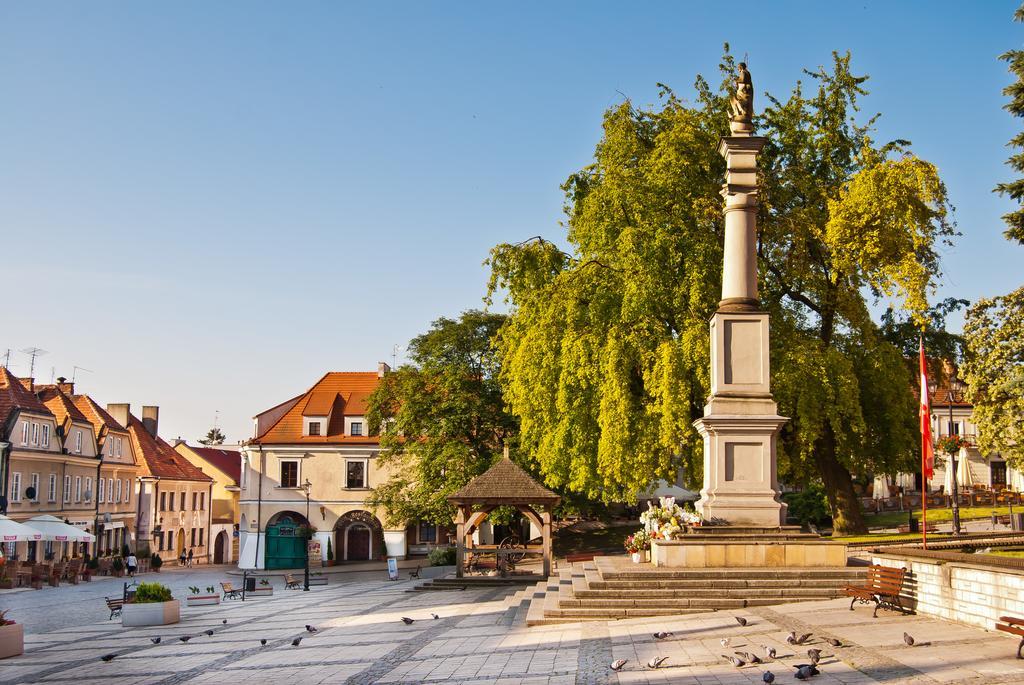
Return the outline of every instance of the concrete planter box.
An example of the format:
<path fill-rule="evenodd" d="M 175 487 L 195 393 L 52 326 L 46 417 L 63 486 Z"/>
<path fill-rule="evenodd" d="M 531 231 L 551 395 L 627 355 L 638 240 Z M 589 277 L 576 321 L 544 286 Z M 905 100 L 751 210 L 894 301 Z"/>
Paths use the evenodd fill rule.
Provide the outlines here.
<path fill-rule="evenodd" d="M 180 600 L 172 600 L 167 602 L 144 603 L 140 604 L 131 603 L 123 605 L 121 617 L 123 626 L 132 626 L 132 627 L 173 624 L 180 622 Z"/>
<path fill-rule="evenodd" d="M 273 587 L 269 586 L 258 586 L 253 590 L 248 591 L 244 594 L 248 597 L 268 597 L 273 595 Z"/>
<path fill-rule="evenodd" d="M 24 653 L 24 628 L 22 624 L 12 624 L 0 626 L 0 659 L 16 656 Z"/>
<path fill-rule="evenodd" d="M 311 576 L 309 580 L 309 586 L 326 586 L 328 583 L 328 576 Z"/>
<path fill-rule="evenodd" d="M 190 607 L 196 606 L 213 605 L 218 605 L 220 602 L 220 595 L 216 594 L 208 595 L 203 594 L 199 595 L 190 595 L 186 597 L 186 605 Z"/>

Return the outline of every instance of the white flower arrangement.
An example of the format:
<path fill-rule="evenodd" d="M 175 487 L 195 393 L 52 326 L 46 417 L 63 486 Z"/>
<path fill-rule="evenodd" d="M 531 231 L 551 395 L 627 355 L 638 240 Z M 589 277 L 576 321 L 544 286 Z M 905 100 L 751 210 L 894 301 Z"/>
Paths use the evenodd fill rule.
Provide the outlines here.
<path fill-rule="evenodd" d="M 701 522 L 700 516 L 694 513 L 685 511 L 675 501 L 674 497 L 662 497 L 659 501 L 659 506 L 655 506 L 653 502 L 649 502 L 649 508 L 640 515 L 640 520 L 644 525 L 645 530 L 654 538 L 661 539 L 672 539 L 682 534 L 686 525 L 695 525 Z"/>

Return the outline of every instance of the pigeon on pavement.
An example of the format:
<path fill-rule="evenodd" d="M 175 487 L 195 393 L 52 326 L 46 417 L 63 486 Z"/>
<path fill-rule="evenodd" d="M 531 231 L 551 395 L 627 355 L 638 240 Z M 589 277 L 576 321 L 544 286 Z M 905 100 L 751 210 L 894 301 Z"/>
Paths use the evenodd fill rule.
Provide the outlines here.
<path fill-rule="evenodd" d="M 105 662 L 109 662 L 113 660 L 117 655 L 112 653 L 101 656 L 101 660 Z"/>
<path fill-rule="evenodd" d="M 744 627 L 748 625 L 748 621 L 746 618 L 737 616 L 735 619 L 739 625 Z"/>
<path fill-rule="evenodd" d="M 725 655 L 721 655 L 721 656 L 731 662 L 735 667 L 739 668 L 745 665 L 747 663 L 738 657 Z"/>
<path fill-rule="evenodd" d="M 775 681 L 775 675 L 770 671 L 765 671 L 762 676 L 762 681 L 769 685 Z"/>
<path fill-rule="evenodd" d="M 402 617 L 401 620 L 407 625 L 411 625 L 414 621 L 414 619 L 406 617 Z"/>
<path fill-rule="evenodd" d="M 719 641 L 723 648 L 728 648 L 730 645 L 730 638 L 723 638 Z"/>
<path fill-rule="evenodd" d="M 222 624 L 226 625 L 228 622 L 228 620 L 227 619 L 223 619 L 222 622 Z"/>
<path fill-rule="evenodd" d="M 155 644 L 160 644 L 162 638 L 159 636 L 151 638 L 150 638 L 152 643 Z"/>
<path fill-rule="evenodd" d="M 812 633 L 808 633 L 803 635 L 802 635 L 796 639 L 796 643 L 801 645 L 805 643 L 808 639 L 812 637 Z"/>
<path fill-rule="evenodd" d="M 748 663 L 753 664 L 757 664 L 762 663 L 762 660 L 755 654 L 748 652 L 735 652 L 735 654 L 743 659 Z"/>
<path fill-rule="evenodd" d="M 915 645 L 915 639 L 908 633 L 904 631 L 903 637 L 905 644 L 912 647 Z"/>
<path fill-rule="evenodd" d="M 813 649 L 808 649 L 807 653 L 813 665 L 817 665 L 820 660 L 821 654 L 821 650 L 812 648 Z"/>
<path fill-rule="evenodd" d="M 667 656 L 655 656 L 647 663 L 647 667 L 652 669 L 656 669 L 660 667 L 668 658 Z"/>
<path fill-rule="evenodd" d="M 186 643 L 191 639 L 191 636 L 181 636 L 178 638 L 181 642 Z"/>
<path fill-rule="evenodd" d="M 843 643 L 839 640 L 834 638 L 824 638 L 827 643 L 833 647 L 841 647 Z"/>
<path fill-rule="evenodd" d="M 318 632 L 318 629 L 312 625 L 306 624 L 305 627 L 306 631 L 310 633 L 314 633 Z"/>
<path fill-rule="evenodd" d="M 660 631 L 653 634 L 654 639 L 663 640 L 673 635 L 673 632 Z"/>
<path fill-rule="evenodd" d="M 265 646 L 267 644 L 267 640 L 265 639 L 261 639 L 260 642 L 262 646 Z"/>
<path fill-rule="evenodd" d="M 433 619 L 436 620 L 440 618 L 438 614 L 434 613 L 431 614 Z"/>
<path fill-rule="evenodd" d="M 794 677 L 800 680 L 805 680 L 820 673 L 814 664 L 801 664 L 794 666 L 797 669 Z"/>
<path fill-rule="evenodd" d="M 205 631 L 205 634 L 208 636 L 212 636 L 214 633 L 215 632 L 211 629 L 209 629 Z"/>
<path fill-rule="evenodd" d="M 611 670 L 618 672 L 624 667 L 628 660 L 624 659 L 618 659 L 614 661 L 610 664 Z"/>
<path fill-rule="evenodd" d="M 776 659 L 776 650 L 774 647 L 770 647 L 766 645 L 761 645 L 765 652 L 767 658 L 772 659 Z"/>
<path fill-rule="evenodd" d="M 298 646 L 302 640 L 304 638 L 300 637 L 296 637 L 292 642 L 292 646 Z"/>
<path fill-rule="evenodd" d="M 786 637 L 786 642 L 791 645 L 795 645 L 798 644 L 796 634 L 794 630 Z"/>

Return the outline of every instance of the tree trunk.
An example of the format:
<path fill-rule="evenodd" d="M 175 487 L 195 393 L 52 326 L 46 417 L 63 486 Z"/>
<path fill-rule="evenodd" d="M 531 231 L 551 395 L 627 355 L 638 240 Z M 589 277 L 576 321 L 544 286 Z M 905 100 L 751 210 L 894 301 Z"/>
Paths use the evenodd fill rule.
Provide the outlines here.
<path fill-rule="evenodd" d="M 859 500 L 854 490 L 850 472 L 839 461 L 835 452 L 835 439 L 831 427 L 826 425 L 824 434 L 818 442 L 815 451 L 815 459 L 821 475 L 833 518 L 833 535 L 863 534 L 868 531 L 864 520 Z"/>

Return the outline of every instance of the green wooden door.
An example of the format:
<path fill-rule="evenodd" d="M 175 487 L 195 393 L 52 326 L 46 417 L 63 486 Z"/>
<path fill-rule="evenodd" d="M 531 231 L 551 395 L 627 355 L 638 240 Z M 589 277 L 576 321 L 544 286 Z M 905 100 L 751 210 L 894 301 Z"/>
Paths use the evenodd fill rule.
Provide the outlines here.
<path fill-rule="evenodd" d="M 274 525 L 268 526 L 266 532 L 266 569 L 294 569 L 303 568 L 306 547 L 305 540 L 297 535 L 298 524 L 289 517 L 284 516 Z"/>

